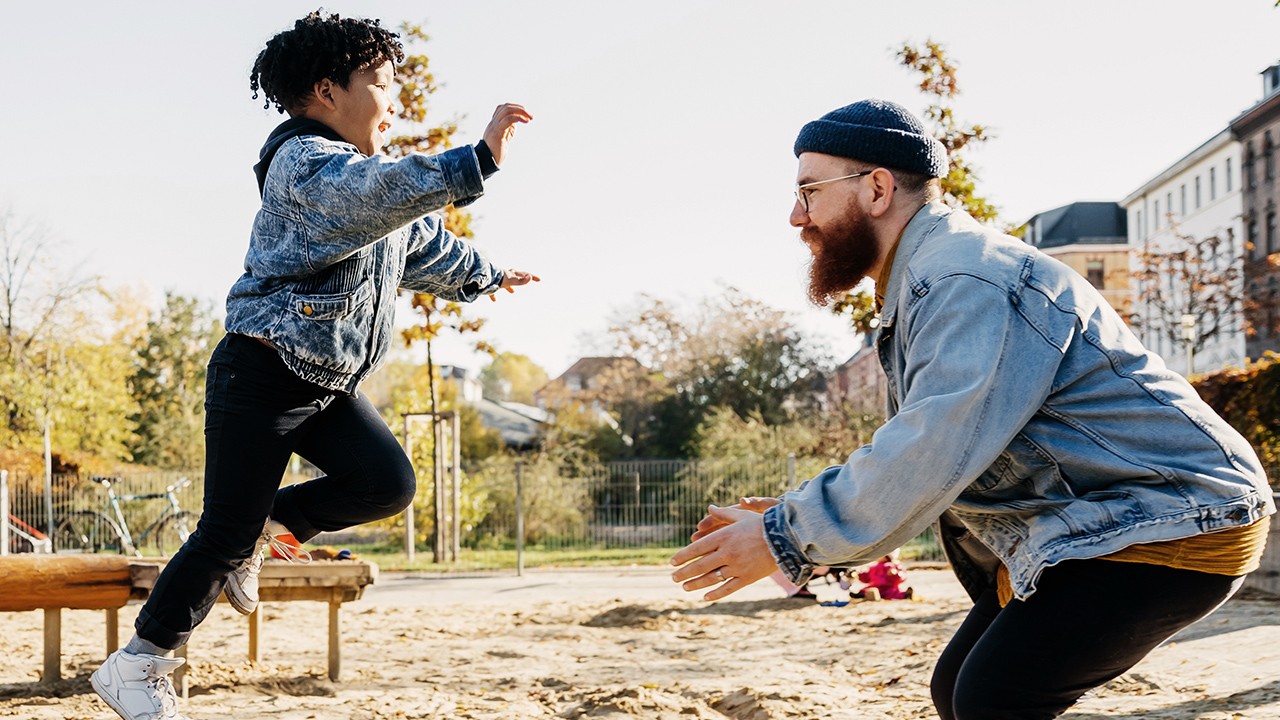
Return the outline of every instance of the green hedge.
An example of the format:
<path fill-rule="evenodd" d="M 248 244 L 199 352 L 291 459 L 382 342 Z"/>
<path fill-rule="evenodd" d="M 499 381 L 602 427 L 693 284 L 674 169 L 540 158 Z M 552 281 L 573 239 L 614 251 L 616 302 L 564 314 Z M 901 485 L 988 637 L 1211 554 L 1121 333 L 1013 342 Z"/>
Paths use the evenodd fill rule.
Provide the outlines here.
<path fill-rule="evenodd" d="M 1245 437 L 1257 451 L 1271 478 L 1273 487 L 1280 487 L 1280 355 L 1268 351 L 1260 361 L 1250 363 L 1244 368 L 1231 368 L 1210 374 L 1193 377 L 1192 383 L 1206 402 Z"/>

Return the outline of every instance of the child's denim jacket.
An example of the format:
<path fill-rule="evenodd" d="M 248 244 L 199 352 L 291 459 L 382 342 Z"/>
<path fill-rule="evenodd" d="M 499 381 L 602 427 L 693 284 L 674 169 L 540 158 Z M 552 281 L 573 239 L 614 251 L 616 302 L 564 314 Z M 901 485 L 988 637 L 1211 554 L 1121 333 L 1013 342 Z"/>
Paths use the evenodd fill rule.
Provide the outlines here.
<path fill-rule="evenodd" d="M 503 275 L 468 243 L 445 231 L 441 217 L 430 213 L 453 203 L 463 205 L 483 194 L 483 180 L 473 147 L 466 146 L 435 155 L 413 155 L 399 159 L 361 154 L 353 145 L 316 134 L 297 134 L 274 146 L 262 187 L 262 207 L 254 221 L 243 275 L 232 287 L 227 300 L 227 331 L 266 340 L 301 378 L 327 388 L 350 393 L 380 364 L 392 338 L 394 307 L 398 288 L 431 293 L 448 300 L 468 302 L 499 288 Z"/>
<path fill-rule="evenodd" d="M 1192 387 L 1143 346 L 1093 287 L 1074 270 L 1017 240 L 986 229 L 964 213 L 933 202 L 917 212 L 902 235 L 889 278 L 877 347 L 889 384 L 889 420 L 842 466 L 832 467 L 790 493 L 765 513 L 765 535 L 776 560 L 792 582 L 803 583 L 815 565 L 849 566 L 869 562 L 908 542 L 936 520 L 953 569 L 971 595 L 984 590 L 1001 562 L 1007 566 L 1016 597 L 1030 596 L 1043 569 L 1067 560 L 1101 557 L 1133 544 L 1172 540 L 1254 522 L 1276 511 L 1265 473 L 1250 445 L 1203 402 Z"/>

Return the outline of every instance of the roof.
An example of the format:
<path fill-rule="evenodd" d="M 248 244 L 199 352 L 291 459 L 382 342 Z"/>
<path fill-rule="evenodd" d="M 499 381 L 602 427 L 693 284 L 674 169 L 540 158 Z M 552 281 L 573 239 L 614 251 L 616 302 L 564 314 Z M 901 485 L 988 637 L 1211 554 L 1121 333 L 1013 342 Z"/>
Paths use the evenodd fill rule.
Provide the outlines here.
<path fill-rule="evenodd" d="M 1121 201 L 1121 205 L 1126 207 L 1142 196 L 1153 191 L 1211 154 L 1236 140 L 1232 133 L 1232 129 L 1229 127 L 1224 129 L 1181 158 L 1149 180 L 1132 192 Z"/>
<path fill-rule="evenodd" d="M 1280 92 L 1274 92 L 1239 115 L 1230 122 L 1230 130 L 1235 133 L 1237 137 L 1243 138 L 1252 134 L 1280 115 Z"/>
<path fill-rule="evenodd" d="M 546 419 L 546 414 L 538 409 L 518 404 L 498 402 L 486 399 L 481 399 L 470 404 L 479 412 L 483 426 L 498 431 L 507 447 L 526 448 L 535 445 L 540 427 Z M 526 407 L 529 413 L 522 412 Z M 541 417 L 530 417 L 535 414 Z"/>
<path fill-rule="evenodd" d="M 1027 242 L 1040 249 L 1080 244 L 1123 244 L 1127 242 L 1127 216 L 1123 208 L 1116 202 L 1105 201 L 1101 202 L 1077 202 L 1037 214 L 1027 222 Z"/>
<path fill-rule="evenodd" d="M 580 358 L 569 368 L 534 393 L 536 399 L 552 388 L 566 386 L 569 378 L 577 377 L 578 389 L 588 389 L 592 387 L 591 380 L 607 372 L 619 367 L 642 368 L 642 364 L 632 356 L 594 356 Z"/>

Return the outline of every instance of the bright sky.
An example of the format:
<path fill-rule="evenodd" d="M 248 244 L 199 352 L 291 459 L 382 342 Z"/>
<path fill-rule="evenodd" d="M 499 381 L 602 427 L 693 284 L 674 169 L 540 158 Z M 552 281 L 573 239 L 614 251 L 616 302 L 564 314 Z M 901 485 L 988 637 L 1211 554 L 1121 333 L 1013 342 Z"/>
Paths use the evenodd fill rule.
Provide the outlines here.
<path fill-rule="evenodd" d="M 473 210 L 480 248 L 497 264 L 540 273 L 542 284 L 474 309 L 489 320 L 484 336 L 500 349 L 527 354 L 555 375 L 590 348 L 582 338 L 603 333 L 612 308 L 631 306 L 641 292 L 688 304 L 730 285 L 800 317 L 803 327 L 841 360 L 855 348 L 849 332 L 803 299 L 807 254 L 787 220 L 795 171 L 792 143 L 801 125 L 832 109 L 869 96 L 897 100 L 919 114 L 927 103 L 891 53 L 903 41 L 941 40 L 960 67 L 959 119 L 991 126 L 997 137 L 975 156 L 985 190 L 1011 222 L 1072 201 L 1119 199 L 1214 134 L 1261 97 L 1260 71 L 1280 60 L 1280 12 L 1271 0 L 1210 3 L 1179 0 L 1036 2 L 752 2 L 741 0 L 649 0 L 645 2 L 450 0 L 327 2 L 327 10 L 382 19 L 386 25 L 425 20 L 433 71 L 446 87 L 434 97 L 435 119 L 460 118 L 460 143 L 475 142 L 498 102 L 522 102 L 536 118 L 520 130 L 510 157 Z M 44 225 L 64 259 L 83 258 L 112 284 L 143 287 L 157 303 L 164 289 L 208 298 L 220 311 L 226 291 L 239 274 L 258 197 L 250 168 L 265 136 L 282 118 L 249 97 L 248 72 L 263 42 L 318 5 L 316 1 L 118 2 L 6 2 L 0 27 L 0 209 Z M 485 361 L 454 340 L 439 348 L 443 361 L 478 367 Z"/>

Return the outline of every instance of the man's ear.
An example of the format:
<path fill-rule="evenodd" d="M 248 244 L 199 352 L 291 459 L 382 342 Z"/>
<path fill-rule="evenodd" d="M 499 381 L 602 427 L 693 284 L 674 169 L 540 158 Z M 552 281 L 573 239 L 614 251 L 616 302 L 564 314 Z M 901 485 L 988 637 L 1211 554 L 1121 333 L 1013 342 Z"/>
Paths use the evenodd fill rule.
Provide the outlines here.
<path fill-rule="evenodd" d="M 330 79 L 326 78 L 314 84 L 310 97 L 312 102 L 331 110 L 335 108 L 335 104 L 333 96 L 333 83 Z"/>
<path fill-rule="evenodd" d="M 880 217 L 886 214 L 891 207 L 896 189 L 896 180 L 888 169 L 881 167 L 874 170 L 867 178 L 866 187 L 871 193 L 871 204 L 867 214 L 873 217 Z"/>

